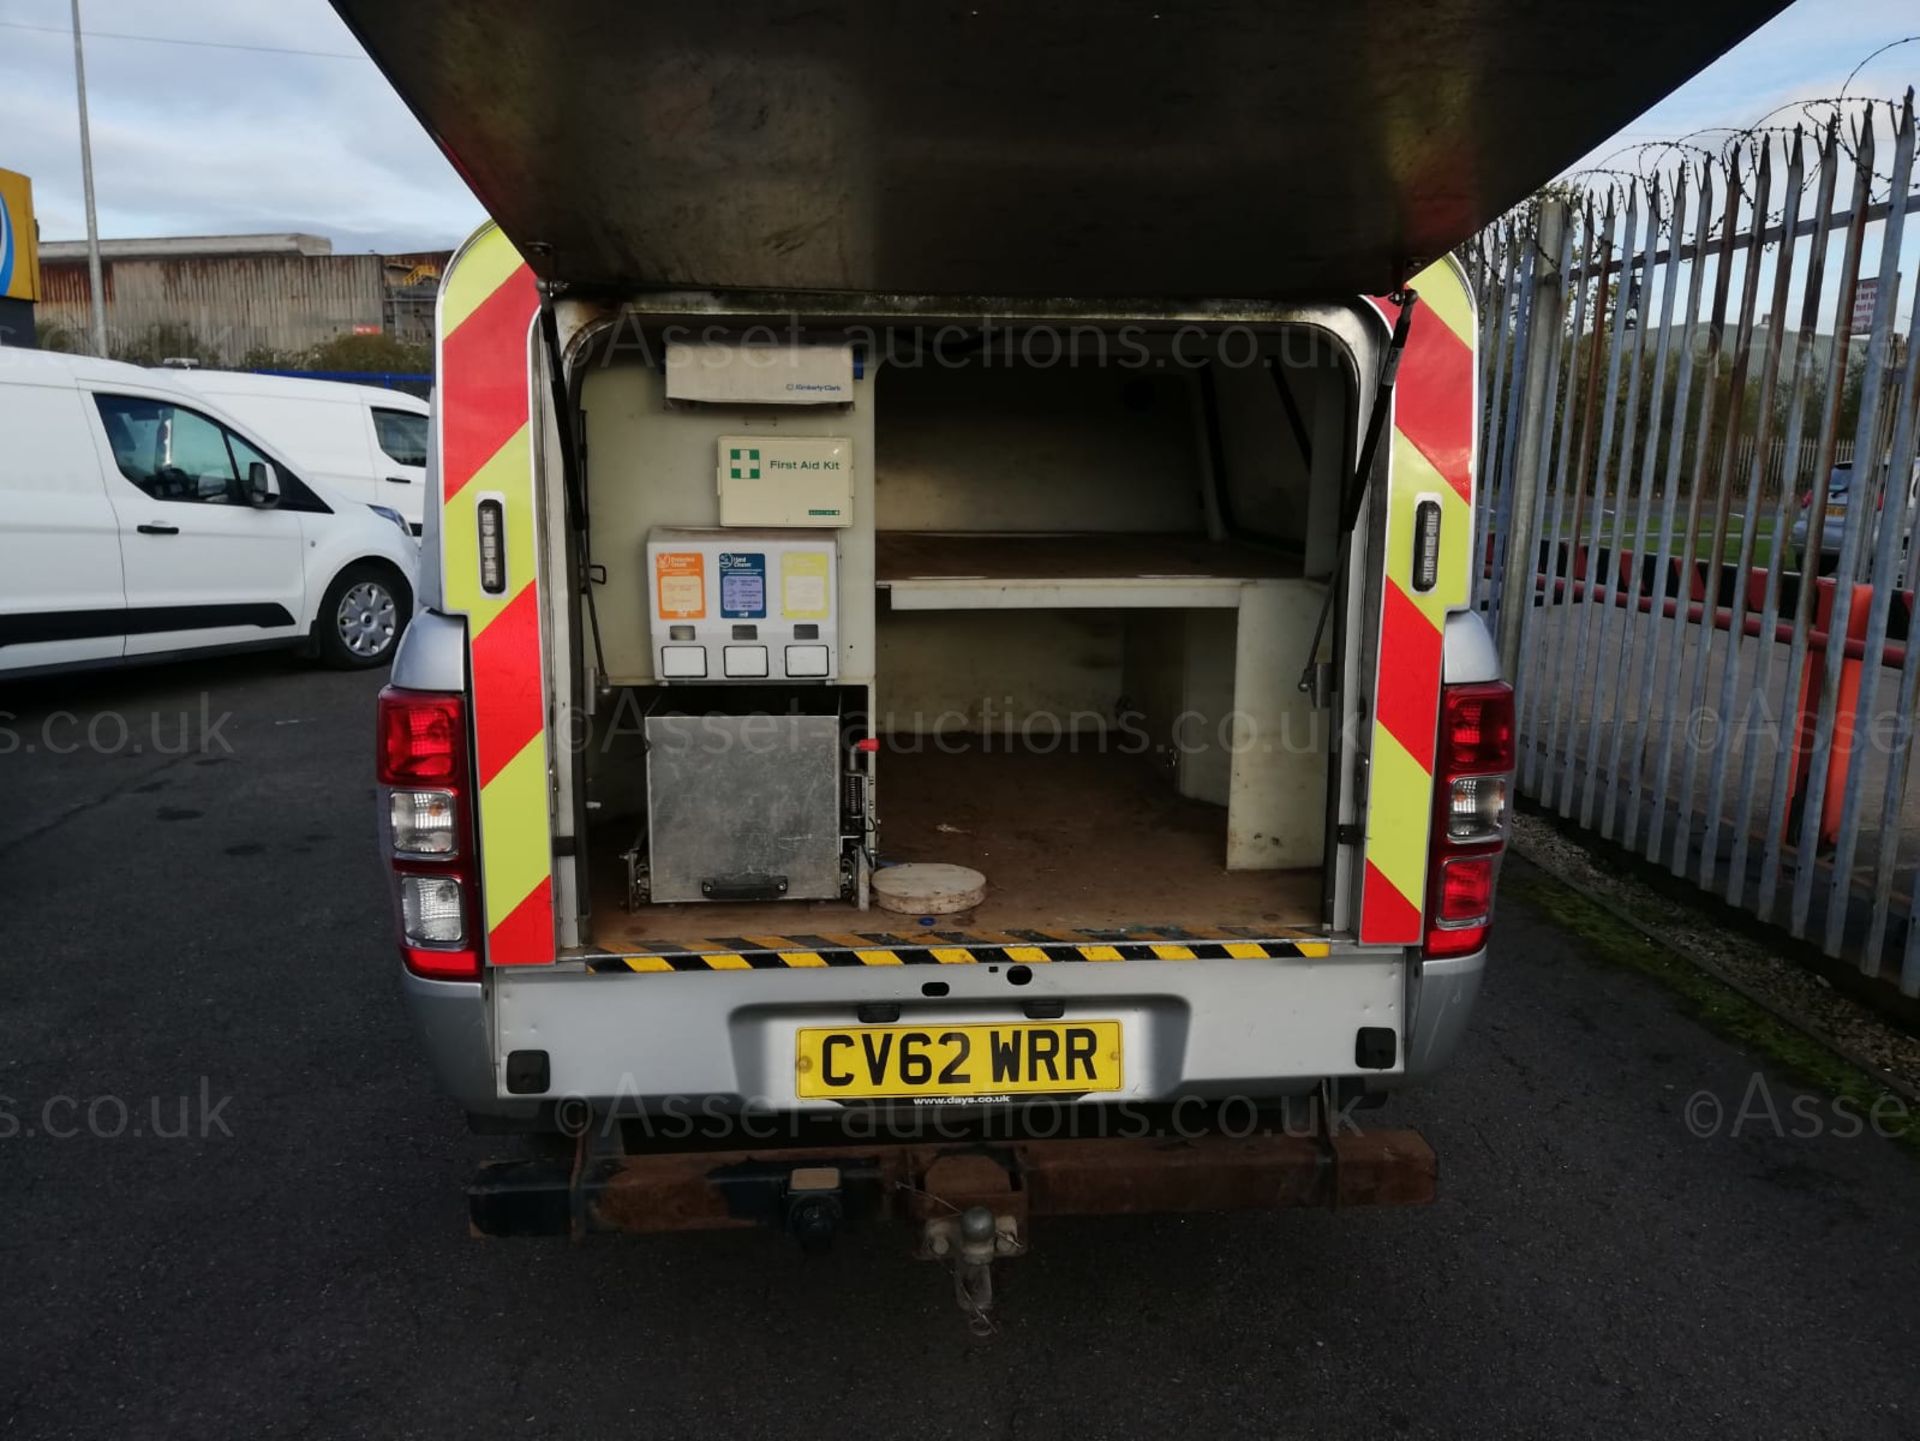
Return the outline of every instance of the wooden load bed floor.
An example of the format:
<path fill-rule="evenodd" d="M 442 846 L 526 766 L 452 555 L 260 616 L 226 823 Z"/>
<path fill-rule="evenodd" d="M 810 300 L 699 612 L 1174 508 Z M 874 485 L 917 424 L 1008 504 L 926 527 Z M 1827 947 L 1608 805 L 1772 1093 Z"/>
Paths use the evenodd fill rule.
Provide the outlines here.
<path fill-rule="evenodd" d="M 1223 867 L 1226 823 L 1224 809 L 1178 796 L 1167 770 L 1150 757 L 1112 753 L 1124 737 L 1108 736 L 1106 754 L 1091 753 L 1100 738 L 1082 734 L 1080 754 L 1068 754 L 1069 736 L 1052 755 L 1005 751 L 1003 738 L 946 737 L 961 753 L 942 754 L 931 737 L 896 739 L 877 757 L 880 862 L 932 861 L 972 866 L 988 877 L 987 899 L 970 913 L 937 919 L 937 929 L 1060 931 L 1144 927 L 1274 929 L 1278 935 L 1315 927 L 1322 917 L 1320 869 L 1228 873 Z M 642 951 L 646 941 L 682 942 L 719 936 L 888 933 L 906 937 L 924 929 L 919 918 L 838 902 L 648 905 L 633 913 L 625 909 L 625 875 L 619 856 L 630 833 L 597 832 L 593 849 L 593 943 L 595 950 Z"/>

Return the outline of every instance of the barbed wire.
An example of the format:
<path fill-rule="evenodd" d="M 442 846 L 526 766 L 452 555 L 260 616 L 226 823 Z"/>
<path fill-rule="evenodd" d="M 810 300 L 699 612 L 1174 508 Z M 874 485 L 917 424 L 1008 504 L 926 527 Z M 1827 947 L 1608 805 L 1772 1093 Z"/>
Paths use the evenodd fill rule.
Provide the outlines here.
<path fill-rule="evenodd" d="M 1852 68 L 1841 88 L 1841 96 L 1845 97 L 1853 81 L 1864 67 L 1882 54 L 1906 44 L 1920 43 L 1920 35 L 1911 35 L 1888 42 L 1872 51 Z"/>
<path fill-rule="evenodd" d="M 1756 171 L 1763 151 L 1776 150 L 1789 158 L 1795 145 L 1812 145 L 1814 158 L 1803 170 L 1798 191 L 1802 197 L 1819 184 L 1821 155 L 1831 127 L 1836 152 L 1857 168 L 1860 162 L 1862 132 L 1882 104 L 1887 108 L 1887 129 L 1897 136 L 1911 92 L 1905 96 L 1864 101 L 1842 96 L 1806 98 L 1779 105 L 1749 126 L 1705 126 L 1676 138 L 1633 142 L 1610 152 L 1595 164 L 1569 174 L 1559 183 L 1581 186 L 1592 176 L 1646 185 L 1656 177 L 1669 174 L 1673 168 L 1663 162 L 1681 150 L 1725 176 Z M 1869 169 L 1871 184 L 1872 199 L 1891 198 L 1892 170 Z M 1782 191 L 1778 205 L 1767 213 L 1766 224 L 1777 224 L 1788 199 Z M 1791 124 L 1770 123 L 1773 116 L 1797 110 L 1803 118 Z M 1626 153 L 1634 156 L 1633 170 L 1623 170 L 1607 163 Z M 1718 134 L 1727 138 L 1715 148 L 1697 143 L 1698 138 Z M 1845 107 L 1863 105 L 1856 130 Z M 1784 186 L 1785 176 L 1777 176 L 1777 183 Z"/>
<path fill-rule="evenodd" d="M 1482 233 L 1479 243 L 1499 246 L 1530 241 L 1540 200 L 1553 195 L 1583 204 L 1601 204 L 1636 192 L 1647 198 L 1646 219 L 1660 239 L 1687 241 L 1687 232 L 1698 226 L 1700 204 L 1712 205 L 1705 238 L 1720 239 L 1728 225 L 1726 186 L 1741 190 L 1733 210 L 1737 233 L 1782 226 L 1791 198 L 1803 199 L 1822 183 L 1824 167 L 1846 165 L 1857 184 L 1868 130 L 1885 105 L 1888 130 L 1896 141 L 1915 103 L 1912 87 L 1899 97 L 1864 98 L 1844 93 L 1869 60 L 1902 44 L 1920 42 L 1917 35 L 1883 45 L 1855 66 L 1838 96 L 1802 97 L 1779 105 L 1745 126 L 1706 126 L 1672 138 L 1631 142 L 1606 153 L 1593 165 L 1571 172 L 1521 203 Z M 1892 166 L 1883 171 L 1868 165 L 1867 203 L 1894 202 Z M 1764 215 L 1753 215 L 1754 179 L 1764 159 L 1772 169 L 1773 196 Z M 1599 240 L 1593 226 L 1574 218 L 1573 264 L 1582 265 Z M 1786 192 L 1795 147 L 1801 147 L 1802 166 L 1795 198 Z M 1676 196 L 1680 170 L 1688 176 L 1684 206 L 1658 203 Z M 1796 110 L 1802 118 L 1790 124 L 1775 123 L 1775 117 Z M 1634 158 L 1630 169 L 1610 163 L 1627 154 Z M 1910 177 L 1909 190 L 1920 189 L 1919 165 Z M 1719 145 L 1700 144 L 1701 138 L 1724 135 Z M 1677 154 L 1684 157 L 1679 167 L 1664 162 Z M 1639 257 L 1628 257 L 1624 263 L 1637 270 Z M 1777 148 L 1782 164 L 1772 164 Z"/>
<path fill-rule="evenodd" d="M 1782 227 L 1789 207 L 1822 185 L 1828 166 L 1850 165 L 1857 185 L 1866 141 L 1882 104 L 1887 110 L 1887 128 L 1896 141 L 1915 104 L 1912 85 L 1897 97 L 1863 97 L 1850 94 L 1854 82 L 1872 61 L 1905 45 L 1920 44 L 1920 35 L 1909 35 L 1878 45 L 1853 65 L 1835 96 L 1800 97 L 1780 103 L 1747 125 L 1707 125 L 1677 136 L 1628 142 L 1544 187 L 1483 229 L 1468 248 L 1496 264 L 1514 245 L 1530 249 L 1535 261 L 1559 262 L 1537 244 L 1537 215 L 1542 199 L 1558 196 L 1571 204 L 1566 247 L 1570 264 L 1583 270 L 1597 257 L 1602 238 L 1593 220 L 1594 207 L 1637 195 L 1646 197 L 1644 220 L 1655 244 L 1689 245 L 1688 231 L 1698 232 L 1701 205 L 1710 205 L 1703 241 L 1723 239 L 1728 221 L 1726 186 L 1739 188 L 1732 211 L 1737 234 Z M 1778 198 L 1763 215 L 1753 214 L 1754 186 L 1742 177 L 1755 177 L 1764 158 L 1770 162 L 1776 146 L 1784 163 L 1770 177 Z M 1867 166 L 1867 203 L 1894 202 L 1892 166 L 1884 172 Z M 1639 271 L 1643 257 L 1636 255 L 1607 260 L 1609 270 Z M 1803 159 L 1797 194 L 1787 193 L 1796 146 Z M 1835 204 L 1852 202 L 1836 178 Z M 1910 177 L 1910 189 L 1920 189 L 1920 165 Z M 1782 124 L 1775 118 L 1796 111 L 1799 118 Z M 1613 163 L 1631 155 L 1631 170 Z M 1779 238 L 1762 244 L 1769 251 L 1779 245 Z M 1717 143 L 1699 143 L 1711 136 L 1724 137 Z"/>

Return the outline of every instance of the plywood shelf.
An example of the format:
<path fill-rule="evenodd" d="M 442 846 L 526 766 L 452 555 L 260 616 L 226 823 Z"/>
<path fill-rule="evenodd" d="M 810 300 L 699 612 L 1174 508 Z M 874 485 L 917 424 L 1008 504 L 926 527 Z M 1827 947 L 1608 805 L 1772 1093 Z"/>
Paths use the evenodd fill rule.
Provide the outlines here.
<path fill-rule="evenodd" d="M 1083 608 L 1237 608 L 1243 587 L 1255 581 L 1297 578 L 1301 572 L 1297 558 L 1258 547 L 1188 535 L 1104 533 L 1007 535 L 969 533 L 879 532 L 876 537 L 876 583 L 897 610 Z"/>

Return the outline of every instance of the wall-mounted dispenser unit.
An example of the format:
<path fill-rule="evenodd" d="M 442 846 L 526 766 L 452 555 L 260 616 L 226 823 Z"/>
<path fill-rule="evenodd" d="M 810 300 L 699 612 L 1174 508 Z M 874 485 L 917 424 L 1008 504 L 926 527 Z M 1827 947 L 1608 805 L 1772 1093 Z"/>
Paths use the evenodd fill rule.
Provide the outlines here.
<path fill-rule="evenodd" d="M 657 529 L 647 543 L 648 597 L 656 674 L 659 679 L 715 681 L 830 680 L 837 676 L 837 550 L 835 536 L 767 530 Z"/>

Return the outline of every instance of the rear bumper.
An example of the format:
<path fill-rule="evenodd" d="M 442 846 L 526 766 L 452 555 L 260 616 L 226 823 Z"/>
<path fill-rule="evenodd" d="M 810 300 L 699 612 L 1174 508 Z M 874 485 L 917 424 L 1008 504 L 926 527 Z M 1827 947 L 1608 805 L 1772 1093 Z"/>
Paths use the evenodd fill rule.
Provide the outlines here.
<path fill-rule="evenodd" d="M 1412 1017 L 1408 1030 L 1404 1072 L 1407 1082 L 1425 1081 L 1447 1066 L 1465 1035 L 1485 971 L 1487 954 L 1484 949 L 1465 956 L 1422 960 L 1413 994 Z"/>
<path fill-rule="evenodd" d="M 1167 1102 L 1187 1096 L 1270 1098 L 1301 1094 L 1332 1077 L 1361 1077 L 1371 1089 L 1388 1089 L 1435 1074 L 1457 1048 L 1478 990 L 1485 954 L 1424 963 L 1410 985 L 1402 952 L 1246 961 L 1169 961 L 1032 966 L 1026 984 L 1015 984 L 1009 966 L 912 966 L 734 973 L 592 974 L 577 970 L 494 972 L 485 984 L 403 979 L 403 993 L 442 1087 L 473 1115 L 533 1122 L 564 1097 L 633 1114 L 684 1109 L 838 1112 L 833 1102 L 804 1101 L 794 1094 L 794 1034 L 801 1025 L 861 1025 L 873 1006 L 898 1006 L 898 1024 L 1007 1022 L 1057 1003 L 1067 1018 L 1119 1020 L 1126 1052 L 1124 1091 L 1088 1097 L 1093 1102 Z M 550 1064 L 550 1086 L 539 1095 L 513 1095 L 506 1090 L 506 1056 L 517 1050 L 545 1051 Z M 1364 1070 L 1355 1064 L 1356 1032 L 1361 1028 L 1391 1028 L 1399 1038 L 1393 1067 Z"/>
<path fill-rule="evenodd" d="M 797 1031 L 803 1027 L 857 1027 L 872 1023 L 880 1006 L 889 1025 L 938 1027 L 1052 1017 L 1120 1023 L 1124 1088 L 1099 1100 L 1162 1101 L 1185 1095 L 1281 1096 L 1355 1070 L 1356 1031 L 1363 1027 L 1405 1029 L 1405 962 L 1396 952 L 1343 958 L 1011 965 L 906 966 L 648 975 L 495 973 L 493 1002 L 498 1051 L 545 1049 L 551 1061 L 551 1097 L 581 1096 L 595 1105 L 655 1109 L 676 1101 L 777 1112 L 839 1112 L 838 1102 L 802 1098 L 795 1091 Z"/>
<path fill-rule="evenodd" d="M 1845 519 L 1841 517 L 1825 520 L 1820 529 L 1820 555 L 1825 556 L 1835 556 L 1841 550 L 1844 537 Z M 1809 528 L 1804 513 L 1795 523 L 1789 533 L 1789 544 L 1804 562 Z M 1875 539 L 1870 532 L 1862 541 L 1864 549 L 1871 549 Z"/>

